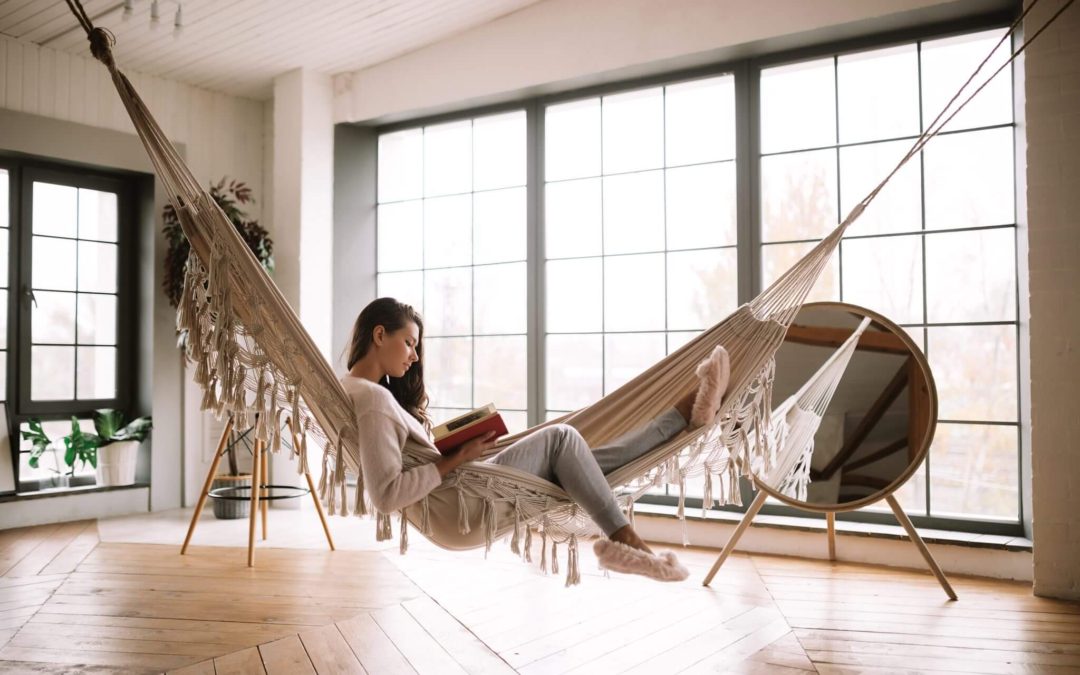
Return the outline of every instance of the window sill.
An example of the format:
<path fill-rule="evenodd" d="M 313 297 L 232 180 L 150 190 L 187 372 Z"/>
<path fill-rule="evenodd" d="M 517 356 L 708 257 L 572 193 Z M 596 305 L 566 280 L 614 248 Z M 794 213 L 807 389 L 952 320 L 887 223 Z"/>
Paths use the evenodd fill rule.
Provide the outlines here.
<path fill-rule="evenodd" d="M 0 503 L 15 502 L 66 496 L 82 495 L 86 494 L 119 491 L 149 488 L 149 483 L 138 483 L 118 486 L 104 486 L 92 485 L 63 488 L 51 488 L 33 491 L 23 492 L 0 496 Z"/>
<path fill-rule="evenodd" d="M 1032 543 L 1029 538 L 922 528 L 916 529 L 926 543 L 1015 551 L 1032 551 Z M 836 520 L 836 532 L 843 535 L 900 540 L 908 537 L 901 526 Z M 754 526 L 806 532 L 826 532 L 826 522 L 822 519 L 758 514 L 753 521 Z M 698 522 L 715 522 L 733 526 L 742 520 L 744 514 L 726 511 L 711 511 L 706 519 L 702 517 L 700 509 L 686 509 L 686 520 Z M 677 519 L 677 507 L 663 505 L 637 503 L 635 507 L 635 514 Z"/>

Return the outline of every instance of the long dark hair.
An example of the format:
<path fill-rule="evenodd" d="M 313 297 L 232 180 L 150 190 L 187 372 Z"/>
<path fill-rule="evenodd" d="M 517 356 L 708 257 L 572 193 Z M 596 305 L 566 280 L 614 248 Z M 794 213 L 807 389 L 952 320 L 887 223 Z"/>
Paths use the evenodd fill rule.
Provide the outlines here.
<path fill-rule="evenodd" d="M 417 324 L 419 337 L 415 349 L 418 359 L 401 378 L 387 377 L 379 383 L 388 389 L 400 405 L 430 431 L 432 424 L 427 412 L 428 399 L 423 380 L 423 324 L 421 316 L 413 307 L 388 297 L 375 299 L 363 309 L 355 322 L 348 350 L 347 368 L 351 369 L 371 349 L 375 327 L 381 325 L 388 334 L 404 327 L 408 321 Z"/>

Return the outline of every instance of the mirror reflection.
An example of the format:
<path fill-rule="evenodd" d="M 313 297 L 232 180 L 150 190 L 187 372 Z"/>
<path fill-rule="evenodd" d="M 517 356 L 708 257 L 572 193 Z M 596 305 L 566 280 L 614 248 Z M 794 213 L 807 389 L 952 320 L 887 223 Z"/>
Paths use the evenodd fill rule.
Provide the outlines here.
<path fill-rule="evenodd" d="M 777 454 L 771 470 L 757 477 L 774 491 L 792 500 L 819 507 L 880 499 L 899 486 L 922 460 L 931 439 L 936 401 L 925 361 L 896 324 L 856 306 L 837 303 L 807 304 L 795 319 L 777 355 L 773 399 L 772 442 Z"/>

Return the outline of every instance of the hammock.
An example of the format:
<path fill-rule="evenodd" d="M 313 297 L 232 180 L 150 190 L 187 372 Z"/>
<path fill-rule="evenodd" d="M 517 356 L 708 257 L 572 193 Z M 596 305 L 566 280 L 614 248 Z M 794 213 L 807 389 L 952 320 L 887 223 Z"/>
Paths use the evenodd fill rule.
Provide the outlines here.
<path fill-rule="evenodd" d="M 289 444 L 301 474 L 308 469 L 307 439 L 312 438 L 326 450 L 318 489 L 331 514 L 367 513 L 358 455 L 358 432 L 351 403 L 335 374 L 285 300 L 216 203 L 199 185 L 112 56 L 113 35 L 93 26 L 79 0 L 65 0 L 88 35 L 92 55 L 106 66 L 192 246 L 176 326 L 188 332 L 186 357 L 195 365 L 194 379 L 204 390 L 203 409 L 233 416 L 239 429 L 255 426 L 255 436 L 275 452 L 281 449 L 283 420 L 286 416 L 301 441 Z M 632 499 L 649 486 L 669 481 L 684 488 L 687 474 L 705 474 L 708 501 L 739 502 L 737 479 L 758 465 L 767 474 L 775 457 L 769 432 L 774 355 L 799 309 L 845 232 L 897 171 L 918 152 L 956 113 L 1033 40 L 1036 33 L 964 100 L 958 100 L 989 60 L 989 55 L 886 178 L 833 231 L 763 293 L 626 384 L 590 406 L 555 421 L 573 425 L 593 447 L 614 439 L 661 412 L 695 387 L 694 367 L 717 345 L 723 345 L 731 356 L 731 378 L 727 397 L 713 424 L 665 444 L 606 476 L 612 489 L 621 494 L 629 511 Z M 567 584 L 578 583 L 577 537 L 596 532 L 595 526 L 559 486 L 512 468 L 475 462 L 460 467 L 422 501 L 401 511 L 401 550 L 406 550 L 410 523 L 441 547 L 456 549 L 490 546 L 494 539 L 512 532 L 511 547 L 518 552 L 524 535 L 526 560 L 534 530 L 543 538 L 541 566 L 547 567 L 547 539 L 551 539 L 551 569 L 557 573 L 557 545 L 567 543 Z M 407 468 L 439 458 L 433 450 L 410 444 L 403 450 L 403 463 Z M 390 538 L 390 514 L 378 514 L 378 538 Z M 1038 0 L 1033 1 L 998 44 L 1009 38 Z M 347 475 L 358 478 L 353 500 L 348 499 Z"/>

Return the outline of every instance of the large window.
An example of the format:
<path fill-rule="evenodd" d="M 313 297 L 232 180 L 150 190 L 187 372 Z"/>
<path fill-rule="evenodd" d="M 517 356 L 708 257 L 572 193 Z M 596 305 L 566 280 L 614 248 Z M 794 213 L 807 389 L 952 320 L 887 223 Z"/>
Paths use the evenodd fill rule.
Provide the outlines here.
<path fill-rule="evenodd" d="M 725 75 L 554 104 L 544 108 L 545 150 L 544 177 L 545 401 L 548 418 L 579 409 L 618 387 L 702 330 L 737 308 L 738 271 L 736 251 L 734 77 Z"/>
<path fill-rule="evenodd" d="M 29 445 L 17 437 L 30 417 L 42 418 L 46 433 L 55 439 L 70 432 L 72 415 L 87 419 L 89 411 L 105 407 L 125 409 L 130 404 L 134 366 L 131 280 L 126 278 L 120 261 L 129 254 L 133 191 L 127 178 L 17 159 L 0 159 L 0 260 L 6 272 L 2 277 L 5 288 L 2 292 L 5 327 L 3 331 L 3 389 L 13 433 L 20 442 L 18 468 L 20 490 L 50 486 L 58 468 L 53 457 L 44 457 L 37 468 L 28 465 Z M 92 472 L 92 468 L 79 466 L 77 471 Z M 9 338 L 15 348 L 6 349 Z"/>
<path fill-rule="evenodd" d="M 416 307 L 424 316 L 425 377 L 436 424 L 486 403 L 496 402 L 512 432 L 527 427 L 526 117 L 523 110 L 384 134 L 379 138 L 377 291 L 381 296 L 391 296 Z"/>
<path fill-rule="evenodd" d="M 928 463 L 902 488 L 899 498 L 909 513 L 948 517 L 975 517 L 1013 521 L 1019 518 L 1019 435 L 1013 101 L 1011 79 L 1001 76 L 985 89 L 919 156 L 903 168 L 851 229 L 814 297 L 847 301 L 875 309 L 903 326 L 928 355 L 940 395 L 939 423 Z M 1003 35 L 997 30 L 767 67 L 760 70 L 761 283 L 767 285 L 827 232 L 886 175 Z M 992 71 L 1009 57 L 1007 42 L 988 64 Z"/>
<path fill-rule="evenodd" d="M 488 401 L 525 413 L 525 392 L 532 388 L 530 419 L 536 422 L 579 408 L 608 393 L 758 293 L 826 234 L 894 165 L 1003 33 L 996 30 L 842 50 L 793 59 L 764 58 L 697 73 L 524 102 L 524 112 L 398 129 L 379 135 L 379 293 L 411 297 L 427 316 L 432 403 L 445 415 Z M 938 430 L 929 460 L 899 495 L 916 522 L 1012 532 L 1020 523 L 1018 344 L 1013 89 L 1007 73 L 993 83 L 893 180 L 850 231 L 810 299 L 842 299 L 877 310 L 902 325 L 929 356 L 941 401 Z M 511 316 L 523 315 L 526 297 L 537 297 L 539 311 L 527 331 L 525 318 L 503 327 L 505 351 L 491 350 L 500 367 L 484 372 L 478 364 L 485 351 L 478 298 L 495 293 Z M 487 121 L 518 120 L 499 152 L 515 157 L 497 185 L 479 181 L 481 130 Z M 495 228 L 484 229 L 477 200 L 498 191 L 520 195 Z M 476 251 L 513 241 L 501 258 L 480 260 Z M 481 265 L 504 266 L 516 275 L 480 278 Z M 1006 43 L 990 63 L 991 70 L 1009 55 Z M 428 240 L 442 235 L 434 261 Z M 436 208 L 452 194 L 458 208 Z M 400 177 L 411 186 L 404 191 L 390 185 Z"/>

